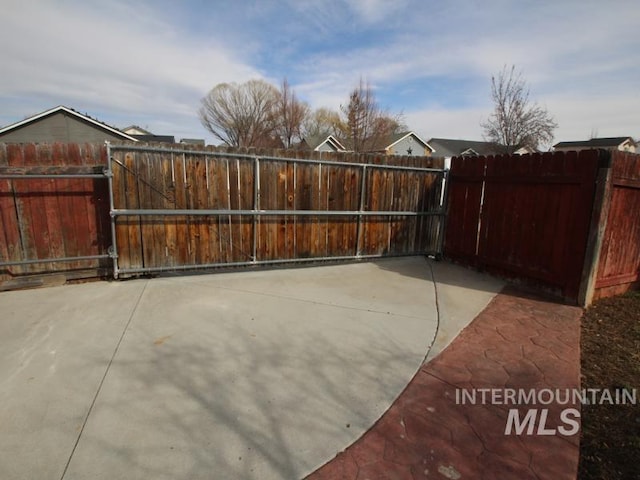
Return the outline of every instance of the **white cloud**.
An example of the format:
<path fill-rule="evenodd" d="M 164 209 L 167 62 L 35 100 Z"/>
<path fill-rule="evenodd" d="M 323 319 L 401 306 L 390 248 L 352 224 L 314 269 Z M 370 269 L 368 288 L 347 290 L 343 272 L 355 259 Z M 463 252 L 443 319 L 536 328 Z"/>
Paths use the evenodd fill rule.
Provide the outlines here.
<path fill-rule="evenodd" d="M 640 110 L 636 92 L 640 69 L 635 55 L 640 49 L 636 26 L 640 23 L 640 9 L 631 0 L 510 2 L 506 0 L 436 2 L 364 0 L 295 1 L 281 2 L 270 0 L 247 6 L 242 3 L 196 2 L 165 3 L 110 1 L 27 2 L 10 0 L 3 5 L 3 25 L 0 36 L 3 70 L 0 79 L 0 124 L 8 123 L 61 103 L 79 109 L 108 122 L 145 123 L 153 131 L 192 136 L 206 136 L 195 114 L 201 97 L 218 82 L 264 78 L 276 84 L 286 75 L 298 93 L 314 107 L 339 108 L 361 76 L 373 84 L 382 105 L 393 112 L 404 109 L 408 124 L 422 135 L 480 138 L 479 121 L 490 113 L 489 78 L 506 64 L 517 64 L 530 87 L 532 99 L 546 106 L 559 122 L 558 138 L 593 129 L 624 135 L 640 132 L 633 113 Z"/>
<path fill-rule="evenodd" d="M 631 136 L 636 139 L 640 137 L 640 102 L 625 95 L 612 94 L 590 99 L 566 92 L 565 94 L 549 97 L 545 105 L 549 112 L 559 125 L 555 133 L 554 143 L 561 141 L 585 140 L 594 135 L 602 137 L 621 136 Z M 481 122 L 487 119 L 491 109 L 473 108 L 450 109 L 430 108 L 405 114 L 407 124 L 424 138 L 441 137 L 474 140 L 482 140 Z"/>
<path fill-rule="evenodd" d="M 393 1 L 383 0 L 347 0 L 347 5 L 355 17 L 359 18 L 367 24 L 374 24 L 383 22 L 394 16 L 395 12 L 402 12 L 409 3 L 409 0 L 397 0 Z"/>
<path fill-rule="evenodd" d="M 466 109 L 450 109 L 446 110 L 435 108 L 412 112 L 405 114 L 406 123 L 423 138 L 427 140 L 434 137 L 441 138 L 450 138 L 470 140 L 482 140 L 482 131 L 480 127 L 480 122 L 487 117 L 486 111 L 479 109 L 470 108 Z"/>
<path fill-rule="evenodd" d="M 620 95 L 613 92 L 607 95 L 592 98 L 577 96 L 567 92 L 566 94 L 550 97 L 547 103 L 549 111 L 553 113 L 559 125 L 556 135 L 556 141 L 587 140 L 593 133 L 600 137 L 625 136 L 640 137 L 640 101 L 636 98 L 630 98 L 624 94 Z"/>
<path fill-rule="evenodd" d="M 257 70 L 234 57 L 234 52 L 224 49 L 213 41 L 198 44 L 143 5 L 130 6 L 126 4 L 108 2 L 101 5 L 43 2 L 37 5 L 26 2 L 12 3 L 3 12 L 3 27 L 0 31 L 0 42 L 3 46 L 3 73 L 0 77 L 0 92 L 7 97 L 22 97 L 28 104 L 30 98 L 38 98 L 42 110 L 63 103 L 70 107 L 115 113 L 114 117 L 130 116 L 129 124 L 136 122 L 138 116 L 148 117 L 152 115 L 175 118 L 177 130 L 184 130 L 185 122 L 192 135 L 202 135 L 196 112 L 201 97 L 217 83 L 225 81 L 241 81 L 261 75 Z M 36 112 L 29 110 L 19 115 Z M 108 122 L 109 118 L 99 118 Z"/>
<path fill-rule="evenodd" d="M 559 123 L 556 138 L 586 137 L 593 128 L 601 135 L 638 135 L 640 128 L 634 112 L 640 111 L 640 98 L 637 94 L 637 80 L 640 76 L 640 65 L 636 60 L 640 45 L 637 28 L 640 23 L 640 10 L 633 1 L 597 2 L 538 2 L 529 4 L 495 1 L 474 4 L 454 1 L 422 8 L 415 4 L 397 11 L 405 20 L 406 28 L 401 28 L 392 13 L 385 21 L 398 26 L 393 33 L 385 32 L 385 38 L 342 51 L 320 52 L 297 66 L 302 75 L 314 79 L 313 85 L 333 94 L 315 93 L 310 83 L 305 89 L 311 98 L 336 98 L 339 91 L 343 99 L 361 74 L 387 92 L 401 89 L 408 81 L 415 92 L 415 107 L 406 109 L 407 124 L 427 136 L 481 137 L 480 121 L 491 113 L 490 94 L 490 77 L 507 65 L 514 64 L 520 69 L 531 91 L 531 99 L 546 106 Z M 459 93 L 447 86 L 448 79 L 464 80 L 466 91 Z M 434 92 L 432 84 L 437 80 L 445 84 Z M 370 4 L 363 0 L 363 12 Z M 456 104 L 452 110 L 447 104 Z"/>
<path fill-rule="evenodd" d="M 348 93 L 356 84 L 345 80 L 344 77 L 336 78 L 339 76 L 327 74 L 318 78 L 314 77 L 312 81 L 300 83 L 293 86 L 295 90 L 301 98 L 308 102 L 314 108 L 326 107 L 337 110 L 347 97 Z"/>

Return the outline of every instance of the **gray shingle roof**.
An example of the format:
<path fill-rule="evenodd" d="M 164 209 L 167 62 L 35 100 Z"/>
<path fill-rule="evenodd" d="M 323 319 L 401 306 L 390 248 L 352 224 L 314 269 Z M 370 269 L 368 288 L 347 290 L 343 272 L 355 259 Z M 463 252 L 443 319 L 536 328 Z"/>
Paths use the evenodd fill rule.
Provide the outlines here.
<path fill-rule="evenodd" d="M 345 147 L 332 135 L 321 135 L 317 136 L 312 136 L 304 138 L 301 143 L 305 143 L 312 151 L 322 144 L 326 142 L 330 144 L 339 151 L 345 151 Z"/>
<path fill-rule="evenodd" d="M 604 137 L 602 138 L 594 138 L 584 141 L 570 141 L 560 142 L 554 145 L 554 148 L 586 147 L 599 148 L 606 148 L 617 147 L 624 142 L 630 139 L 632 140 L 631 137 Z"/>
<path fill-rule="evenodd" d="M 431 138 L 428 142 L 431 147 L 435 149 L 434 156 L 439 157 L 452 157 L 461 155 L 470 150 L 481 156 L 498 154 L 503 153 L 503 149 L 500 145 L 490 142 L 467 140 L 457 139 Z"/>
<path fill-rule="evenodd" d="M 171 143 L 171 144 L 175 143 L 175 137 L 171 135 L 155 135 L 153 134 L 147 135 L 131 134 L 131 136 L 143 142 L 160 143 Z"/>
<path fill-rule="evenodd" d="M 138 140 L 116 128 L 108 125 L 98 120 L 91 117 L 86 114 L 82 114 L 75 110 L 65 106 L 60 105 L 35 115 L 31 116 L 13 124 L 0 128 L 0 133 L 4 133 L 24 126 L 59 112 L 65 112 L 79 119 L 94 125 L 99 128 L 121 137 L 125 140 L 134 141 Z"/>

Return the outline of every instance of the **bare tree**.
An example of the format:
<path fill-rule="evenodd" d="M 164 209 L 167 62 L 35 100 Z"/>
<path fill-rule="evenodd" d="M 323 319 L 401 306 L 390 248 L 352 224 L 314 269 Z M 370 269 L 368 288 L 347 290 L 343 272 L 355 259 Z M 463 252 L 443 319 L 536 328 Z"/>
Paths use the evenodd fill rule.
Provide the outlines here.
<path fill-rule="evenodd" d="M 309 105 L 297 99 L 295 93 L 291 88 L 285 77 L 281 85 L 279 98 L 276 109 L 276 131 L 286 148 L 290 148 L 295 140 L 302 140 L 302 125 L 310 111 Z"/>
<path fill-rule="evenodd" d="M 324 137 L 332 135 L 337 138 L 342 138 L 345 136 L 346 128 L 338 112 L 327 108 L 322 107 L 315 110 L 308 115 L 303 123 L 302 130 L 303 136 L 308 137 Z"/>
<path fill-rule="evenodd" d="M 230 83 L 222 83 L 215 86 L 202 100 L 202 105 L 199 111 L 199 115 L 201 122 L 206 129 L 229 146 L 238 147 L 260 147 L 273 145 L 276 128 L 276 111 L 280 94 L 277 89 L 263 80 L 250 80 L 242 84 Z"/>
<path fill-rule="evenodd" d="M 553 139 L 553 132 L 558 126 L 546 109 L 530 102 L 529 93 L 521 74 L 515 70 L 515 65 L 509 69 L 505 66 L 497 78 L 492 75 L 492 99 L 494 103 L 494 111 L 486 122 L 481 123 L 484 133 L 485 139 L 504 146 L 507 153 L 512 153 L 521 147 L 537 148 L 541 144 L 550 144 Z"/>
<path fill-rule="evenodd" d="M 361 79 L 359 85 L 350 93 L 348 106 L 340 106 L 345 119 L 347 143 L 356 152 L 369 152 L 378 150 L 381 144 L 385 142 L 389 136 L 398 131 L 402 126 L 400 116 L 393 117 L 378 106 L 373 90 L 369 84 Z"/>

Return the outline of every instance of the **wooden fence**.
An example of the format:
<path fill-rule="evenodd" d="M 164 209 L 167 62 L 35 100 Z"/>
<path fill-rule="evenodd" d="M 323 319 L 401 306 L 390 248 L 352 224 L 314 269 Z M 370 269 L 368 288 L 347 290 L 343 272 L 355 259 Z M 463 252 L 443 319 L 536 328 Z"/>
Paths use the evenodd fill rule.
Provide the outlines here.
<path fill-rule="evenodd" d="M 106 165 L 106 151 L 103 145 L 56 144 L 52 145 L 0 145 L 0 207 L 0 264 L 0 287 L 37 285 L 47 280 L 33 275 L 48 272 L 65 272 L 62 280 L 101 275 L 109 265 L 107 250 L 110 244 L 108 192 L 106 178 L 100 174 Z M 47 262 L 46 259 L 74 258 L 65 262 Z M 46 260 L 39 263 L 28 263 L 34 259 Z"/>
<path fill-rule="evenodd" d="M 389 165 L 389 158 L 312 152 L 261 152 L 245 153 L 208 150 L 190 150 L 114 145 L 111 149 L 117 258 L 116 275 L 231 265 L 241 265 L 434 253 L 439 251 L 443 225 L 440 198 L 443 176 L 442 161 L 429 158 L 394 158 L 395 165 Z"/>
<path fill-rule="evenodd" d="M 24 145 L 0 145 L 0 289 L 36 284 L 49 277 L 39 274 L 64 273 L 63 279 L 102 275 L 112 272 L 123 275 L 168 270 L 341 258 L 362 258 L 391 255 L 438 253 L 443 231 L 441 197 L 443 160 L 424 157 L 394 157 L 283 151 L 226 151 L 221 149 L 174 146 L 170 149 L 137 145 L 112 145 L 110 155 L 105 145 Z"/>
<path fill-rule="evenodd" d="M 577 301 L 580 288 L 591 219 L 600 153 L 596 151 L 585 151 L 578 154 L 574 152 L 517 156 L 477 157 L 453 158 L 450 176 L 448 218 L 444 253 L 455 260 L 499 274 L 527 280 L 558 294 L 571 301 Z"/>
<path fill-rule="evenodd" d="M 443 211 L 440 205 L 443 159 L 279 151 L 232 151 L 175 146 L 171 149 L 136 145 L 114 145 L 109 153 L 105 144 L 0 145 L 0 289 L 36 285 L 53 273 L 65 280 L 114 273 L 122 275 L 226 265 L 248 265 L 442 252 Z M 586 304 L 599 297 L 620 293 L 640 283 L 640 155 L 599 151 L 588 151 L 524 156 L 453 158 L 448 184 L 447 226 L 443 253 L 456 261 L 541 286 L 571 301 Z"/>
<path fill-rule="evenodd" d="M 590 280 L 587 284 L 585 298 L 594 299 L 618 294 L 639 286 L 640 280 L 640 155 L 615 151 L 611 160 L 600 175 L 603 180 L 602 196 L 599 200 L 602 206 L 594 215 L 593 230 L 594 245 L 593 250 L 594 260 Z"/>

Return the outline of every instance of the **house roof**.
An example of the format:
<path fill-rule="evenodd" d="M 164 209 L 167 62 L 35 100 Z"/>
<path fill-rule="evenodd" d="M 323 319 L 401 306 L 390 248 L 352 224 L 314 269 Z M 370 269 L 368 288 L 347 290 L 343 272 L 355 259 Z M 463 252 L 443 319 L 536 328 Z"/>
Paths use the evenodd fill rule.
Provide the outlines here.
<path fill-rule="evenodd" d="M 147 135 L 141 134 L 131 134 L 131 136 L 140 141 L 144 142 L 167 143 L 172 143 L 170 144 L 176 143 L 174 135 L 155 135 L 151 134 Z"/>
<path fill-rule="evenodd" d="M 493 155 L 503 152 L 501 146 L 491 142 L 478 141 L 458 139 L 432 138 L 428 142 L 435 151 L 434 153 L 439 157 L 452 157 L 464 155 L 476 155 L 480 156 Z"/>
<path fill-rule="evenodd" d="M 433 153 L 434 149 L 428 142 L 425 141 L 414 132 L 412 131 L 408 131 L 392 135 L 387 141 L 385 148 L 389 148 L 409 136 L 412 136 L 425 146 L 425 147 L 430 149 Z"/>
<path fill-rule="evenodd" d="M 101 129 L 109 132 L 114 135 L 122 137 L 123 140 L 127 140 L 137 142 L 138 140 L 131 136 L 117 129 L 90 117 L 88 115 L 84 115 L 70 108 L 60 105 L 10 125 L 0 128 L 0 134 L 8 132 L 37 121 L 48 116 L 61 112 L 64 112 L 81 120 L 89 123 Z"/>
<path fill-rule="evenodd" d="M 308 146 L 312 150 L 314 150 L 323 144 L 328 143 L 332 145 L 336 150 L 341 151 L 346 151 L 346 148 L 332 135 L 328 135 L 326 136 L 313 136 L 306 138 L 303 140 Z"/>
<path fill-rule="evenodd" d="M 129 130 L 136 130 L 143 133 L 139 134 L 142 135 L 153 135 L 153 133 L 137 125 L 131 125 L 121 129 L 123 132 L 127 132 Z"/>
<path fill-rule="evenodd" d="M 204 139 L 190 138 L 182 138 L 179 143 L 188 144 L 201 145 L 205 145 L 205 141 Z"/>
<path fill-rule="evenodd" d="M 594 138 L 584 141 L 568 141 L 556 143 L 553 147 L 556 148 L 569 148 L 573 147 L 592 148 L 606 148 L 617 147 L 621 144 L 629 140 L 635 144 L 635 143 L 631 137 L 604 137 L 602 138 Z"/>

